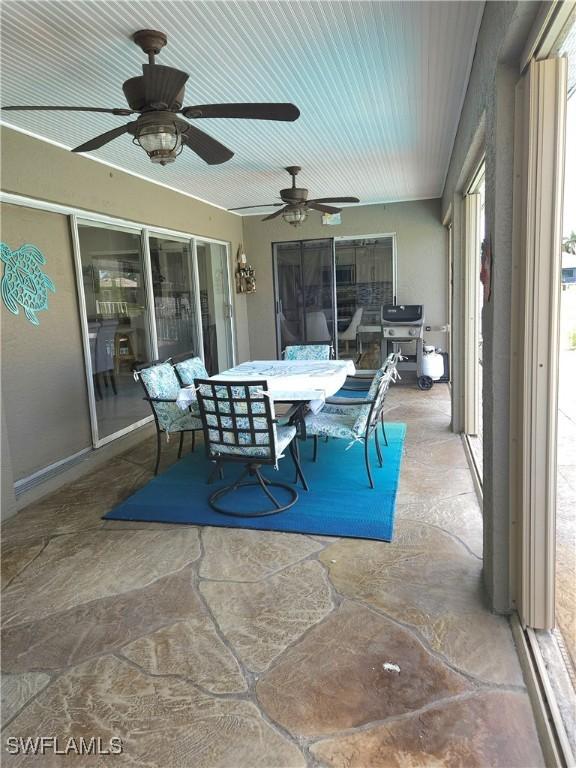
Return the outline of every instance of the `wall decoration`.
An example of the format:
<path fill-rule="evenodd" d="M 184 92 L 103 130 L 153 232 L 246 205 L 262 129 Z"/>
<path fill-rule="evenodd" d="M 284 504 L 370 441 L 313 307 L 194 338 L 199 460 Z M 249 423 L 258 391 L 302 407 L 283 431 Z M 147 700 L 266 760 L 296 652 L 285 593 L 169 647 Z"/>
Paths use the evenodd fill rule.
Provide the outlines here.
<path fill-rule="evenodd" d="M 485 303 L 489 302 L 491 295 L 491 273 L 492 263 L 491 240 L 492 239 L 488 238 L 483 240 L 481 247 L 481 261 L 480 280 L 483 285 L 484 289 L 483 299 Z"/>
<path fill-rule="evenodd" d="M 337 213 L 324 213 L 322 216 L 322 225 L 339 225 L 342 223 L 341 218 L 341 213 L 339 212 Z"/>
<path fill-rule="evenodd" d="M 255 276 L 255 271 L 253 267 L 247 263 L 247 258 L 244 252 L 242 244 L 238 247 L 237 257 L 236 280 L 236 291 L 239 293 L 254 293 L 256 289 Z"/>
<path fill-rule="evenodd" d="M 42 272 L 40 266 L 46 263 L 45 257 L 35 245 L 25 244 L 13 252 L 7 244 L 0 243 L 0 258 L 4 265 L 4 272 L 1 283 L 1 292 L 4 303 L 9 311 L 16 315 L 20 314 L 18 304 L 23 308 L 27 318 L 33 325 L 40 325 L 36 313 L 48 309 L 48 290 L 55 292 L 55 286 L 49 277 Z"/>

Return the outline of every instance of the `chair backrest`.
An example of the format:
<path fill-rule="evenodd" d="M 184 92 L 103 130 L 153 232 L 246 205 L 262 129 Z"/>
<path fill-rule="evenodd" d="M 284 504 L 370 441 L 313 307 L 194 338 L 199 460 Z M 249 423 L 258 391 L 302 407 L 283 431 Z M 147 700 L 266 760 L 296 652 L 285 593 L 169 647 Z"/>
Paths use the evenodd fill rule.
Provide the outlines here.
<path fill-rule="evenodd" d="M 277 438 L 273 402 L 267 393 L 268 386 L 266 381 L 232 381 L 223 383 L 209 379 L 195 379 L 195 384 L 207 453 L 209 458 L 221 457 L 231 461 L 246 461 L 247 457 L 254 457 L 266 463 L 275 463 L 277 459 Z"/>
<path fill-rule="evenodd" d="M 324 311 L 320 310 L 316 310 L 306 312 L 306 320 L 307 338 L 320 342 L 329 341 L 331 337 Z"/>
<path fill-rule="evenodd" d="M 376 372 L 366 397 L 370 402 L 360 406 L 353 428 L 354 433 L 359 436 L 364 435 L 366 431 L 374 428 L 380 416 L 388 388 L 393 375 L 393 369 L 387 360 L 384 365 Z"/>
<path fill-rule="evenodd" d="M 169 362 L 156 361 L 136 366 L 134 370 L 143 387 L 160 428 L 169 433 L 174 423 L 181 420 L 183 412 L 176 404 L 175 400 L 181 388 L 181 385 L 172 366 Z M 166 400 L 172 400 L 175 402 L 155 402 L 155 398 Z"/>
<path fill-rule="evenodd" d="M 344 331 L 339 334 L 339 338 L 343 340 L 352 340 L 356 338 L 357 330 L 360 325 L 362 318 L 364 307 L 361 307 L 356 309 L 349 325 Z"/>
<path fill-rule="evenodd" d="M 208 378 L 208 373 L 204 364 L 201 358 L 196 356 L 191 355 L 187 356 L 181 355 L 182 356 L 172 357 L 170 361 L 176 373 L 178 380 L 183 387 L 193 385 L 195 378 Z"/>
<path fill-rule="evenodd" d="M 331 356 L 331 346 L 322 344 L 300 344 L 296 345 L 286 346 L 284 350 L 283 356 L 285 360 L 329 360 Z"/>

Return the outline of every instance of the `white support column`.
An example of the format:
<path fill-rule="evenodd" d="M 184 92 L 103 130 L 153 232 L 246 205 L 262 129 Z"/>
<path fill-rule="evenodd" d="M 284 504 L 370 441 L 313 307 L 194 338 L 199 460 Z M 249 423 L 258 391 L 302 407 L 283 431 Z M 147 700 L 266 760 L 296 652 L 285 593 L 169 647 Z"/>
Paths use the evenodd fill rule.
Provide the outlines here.
<path fill-rule="evenodd" d="M 518 406 L 511 425 L 511 498 L 513 518 L 516 522 L 518 588 L 517 593 L 519 614 L 523 625 L 540 629 L 552 629 L 555 619 L 555 537 L 557 402 L 562 198 L 563 194 L 566 91 L 566 59 L 550 59 L 532 63 L 524 80 L 518 87 L 518 136 L 522 154 L 517 166 L 519 177 L 515 210 L 515 275 L 519 285 L 514 297 L 516 355 L 512 399 Z"/>

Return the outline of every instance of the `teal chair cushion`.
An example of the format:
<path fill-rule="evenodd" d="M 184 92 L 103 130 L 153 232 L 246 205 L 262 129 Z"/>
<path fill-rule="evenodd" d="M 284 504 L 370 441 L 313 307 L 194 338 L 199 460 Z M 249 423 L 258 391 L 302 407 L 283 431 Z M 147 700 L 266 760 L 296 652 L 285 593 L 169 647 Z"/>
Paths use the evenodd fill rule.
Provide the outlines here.
<path fill-rule="evenodd" d="M 203 361 L 198 357 L 192 357 L 174 364 L 174 367 L 178 373 L 180 379 L 184 386 L 188 386 L 193 385 L 195 379 L 200 378 L 204 379 L 208 378 L 208 373 Z"/>
<path fill-rule="evenodd" d="M 151 399 L 150 404 L 156 415 L 160 428 L 167 433 L 189 430 L 198 430 L 202 428 L 198 407 L 195 402 L 192 412 L 188 410 L 184 411 L 177 406 L 175 401 L 181 387 L 171 363 L 163 363 L 141 370 L 138 374 L 144 384 L 148 394 Z M 173 402 L 155 402 L 154 397 L 163 400 L 173 400 Z"/>
<path fill-rule="evenodd" d="M 287 346 L 284 351 L 284 360 L 330 360 L 331 345 L 317 344 L 311 344 L 309 345 L 299 345 Z"/>

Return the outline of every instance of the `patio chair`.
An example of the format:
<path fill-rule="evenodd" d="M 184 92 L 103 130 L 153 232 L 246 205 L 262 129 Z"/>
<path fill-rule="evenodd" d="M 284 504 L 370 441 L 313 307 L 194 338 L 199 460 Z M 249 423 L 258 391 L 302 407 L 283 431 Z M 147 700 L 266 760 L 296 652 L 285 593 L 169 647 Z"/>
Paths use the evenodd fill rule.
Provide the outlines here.
<path fill-rule="evenodd" d="M 286 360 L 329 360 L 333 355 L 333 349 L 331 345 L 327 344 L 301 344 L 286 346 L 283 352 L 283 358 Z"/>
<path fill-rule="evenodd" d="M 346 352 L 348 352 L 350 341 L 354 341 L 357 347 L 357 341 L 358 329 L 361 323 L 364 308 L 361 307 L 356 309 L 349 325 L 344 331 L 338 333 L 339 342 L 344 342 Z"/>
<path fill-rule="evenodd" d="M 297 443 L 295 445 L 296 427 L 292 425 L 280 426 L 275 418 L 273 402 L 268 394 L 267 381 L 237 381 L 223 383 L 209 379 L 196 379 L 195 384 L 208 459 L 216 464 L 208 479 L 209 484 L 221 470 L 223 463 L 228 462 L 244 465 L 244 469 L 235 482 L 217 490 L 209 498 L 209 504 L 216 511 L 222 514 L 240 517 L 251 517 L 275 514 L 289 509 L 298 500 L 298 493 L 292 485 L 266 479 L 261 472 L 261 466 L 266 465 L 276 466 L 288 446 L 296 471 L 296 477 L 300 479 L 304 488 L 308 489 L 299 461 Z M 256 510 L 247 512 L 223 507 L 219 502 L 222 497 L 246 486 L 258 486 L 273 505 L 272 509 Z M 289 501 L 283 504 L 271 493 L 271 488 L 282 488 L 289 492 Z"/>
<path fill-rule="evenodd" d="M 339 403 L 337 412 L 327 412 L 325 406 L 319 414 L 308 414 L 305 418 L 306 436 L 314 436 L 314 462 L 317 456 L 318 437 L 346 439 L 352 442 L 364 442 L 365 462 L 370 488 L 375 488 L 369 460 L 369 442 L 373 434 L 380 468 L 383 466 L 383 459 L 379 443 L 377 425 L 381 421 L 385 398 L 393 373 L 384 366 L 376 374 L 365 398 L 341 398 Z"/>
<path fill-rule="evenodd" d="M 401 353 L 391 353 L 387 358 L 384 364 L 380 369 L 373 371 L 360 371 L 354 376 L 349 378 L 354 382 L 352 386 L 348 385 L 348 380 L 341 390 L 358 392 L 358 398 L 342 397 L 335 396 L 327 399 L 322 412 L 349 416 L 357 415 L 363 400 L 369 396 L 370 387 L 376 386 L 383 375 L 390 375 L 390 383 L 396 381 L 399 376 L 397 372 L 397 365 Z M 385 429 L 384 411 L 382 407 L 381 418 L 381 427 L 384 445 L 389 446 Z M 316 438 L 314 448 L 314 460 L 316 460 L 318 445 Z"/>
<path fill-rule="evenodd" d="M 195 445 L 195 432 L 202 429 L 202 423 L 199 417 L 199 411 L 197 403 L 193 403 L 188 410 L 182 411 L 175 402 L 181 385 L 172 366 L 169 362 L 153 361 L 134 366 L 134 375 L 139 380 L 145 391 L 145 398 L 150 404 L 156 425 L 157 435 L 157 456 L 154 472 L 157 476 L 161 455 L 161 433 L 169 434 L 180 434 L 180 440 L 178 458 L 182 456 L 184 432 L 192 432 L 192 452 Z"/>

